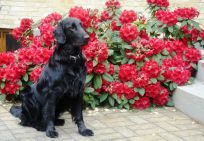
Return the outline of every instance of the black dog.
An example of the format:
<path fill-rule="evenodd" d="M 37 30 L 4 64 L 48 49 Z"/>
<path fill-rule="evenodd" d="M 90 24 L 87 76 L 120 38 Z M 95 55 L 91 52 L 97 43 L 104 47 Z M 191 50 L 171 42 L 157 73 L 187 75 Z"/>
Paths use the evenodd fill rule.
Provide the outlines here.
<path fill-rule="evenodd" d="M 82 111 L 83 95 L 84 86 L 86 75 L 87 70 L 85 64 L 85 59 L 82 53 L 82 46 L 88 43 L 89 37 L 87 33 L 84 30 L 81 23 L 78 19 L 72 18 L 67 18 L 59 23 L 53 33 L 57 41 L 57 45 L 55 50 L 49 61 L 43 70 L 37 82 L 30 86 L 21 94 L 22 104 L 21 106 L 15 106 L 11 107 L 10 111 L 14 116 L 19 117 L 21 121 L 20 124 L 24 126 L 30 126 L 35 128 L 41 131 L 46 131 L 46 135 L 53 138 L 59 136 L 55 129 L 55 125 L 64 125 L 64 119 L 58 119 L 61 114 L 66 111 L 70 111 L 73 119 L 77 125 L 79 133 L 84 136 L 91 136 L 94 134 L 91 130 L 86 128 L 83 119 Z"/>

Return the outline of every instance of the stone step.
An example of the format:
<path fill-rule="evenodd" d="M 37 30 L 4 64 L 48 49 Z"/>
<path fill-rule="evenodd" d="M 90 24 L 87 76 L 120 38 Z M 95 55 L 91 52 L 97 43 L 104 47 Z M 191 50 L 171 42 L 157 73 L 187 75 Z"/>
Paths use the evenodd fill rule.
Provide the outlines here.
<path fill-rule="evenodd" d="M 202 82 L 204 82 L 204 60 L 200 60 L 198 64 L 198 69 L 196 77 L 196 79 Z"/>
<path fill-rule="evenodd" d="M 179 86 L 175 91 L 173 96 L 173 100 L 175 104 L 175 107 L 189 116 L 195 120 L 203 124 L 204 124 L 204 84 L 197 80 L 196 79 L 192 85 L 183 86 Z"/>

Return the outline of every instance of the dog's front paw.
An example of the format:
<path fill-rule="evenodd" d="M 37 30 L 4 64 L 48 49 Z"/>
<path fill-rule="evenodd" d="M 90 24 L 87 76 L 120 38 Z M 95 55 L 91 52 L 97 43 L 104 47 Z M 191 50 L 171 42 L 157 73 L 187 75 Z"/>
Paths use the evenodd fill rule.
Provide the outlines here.
<path fill-rule="evenodd" d="M 58 132 L 52 129 L 48 130 L 46 130 L 46 136 L 50 137 L 51 138 L 57 138 L 58 136 Z"/>
<path fill-rule="evenodd" d="M 88 129 L 83 129 L 85 130 L 79 130 L 79 133 L 83 136 L 93 136 L 94 134 L 92 130 Z"/>

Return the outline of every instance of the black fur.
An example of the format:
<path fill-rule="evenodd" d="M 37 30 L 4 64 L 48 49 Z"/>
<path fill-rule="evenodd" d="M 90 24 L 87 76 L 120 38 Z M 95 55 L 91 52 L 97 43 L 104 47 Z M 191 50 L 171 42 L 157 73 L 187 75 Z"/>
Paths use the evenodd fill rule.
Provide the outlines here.
<path fill-rule="evenodd" d="M 86 128 L 83 119 L 82 111 L 83 93 L 85 80 L 86 76 L 86 72 L 85 59 L 82 53 L 82 46 L 88 43 L 89 36 L 84 30 L 81 23 L 78 19 L 72 18 L 67 18 L 59 23 L 56 28 L 53 34 L 57 41 L 57 45 L 55 50 L 49 61 L 45 66 L 37 82 L 30 86 L 26 88 L 24 92 L 21 94 L 22 104 L 21 106 L 15 106 L 11 107 L 10 112 L 21 120 L 20 124 L 24 126 L 30 126 L 35 128 L 41 131 L 46 131 L 46 135 L 53 138 L 59 136 L 55 129 L 55 125 L 64 125 L 64 119 L 58 119 L 61 114 L 66 111 L 70 111 L 74 121 L 77 124 L 79 133 L 84 136 L 91 136 L 94 134 L 91 130 Z"/>

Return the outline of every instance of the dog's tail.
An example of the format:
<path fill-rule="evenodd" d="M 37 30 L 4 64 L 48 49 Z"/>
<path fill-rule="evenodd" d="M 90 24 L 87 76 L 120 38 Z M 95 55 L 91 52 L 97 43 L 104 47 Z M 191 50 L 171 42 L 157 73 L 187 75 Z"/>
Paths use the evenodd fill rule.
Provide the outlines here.
<path fill-rule="evenodd" d="M 21 106 L 15 106 L 13 105 L 10 109 L 10 113 L 15 117 L 20 118 L 22 110 Z"/>

